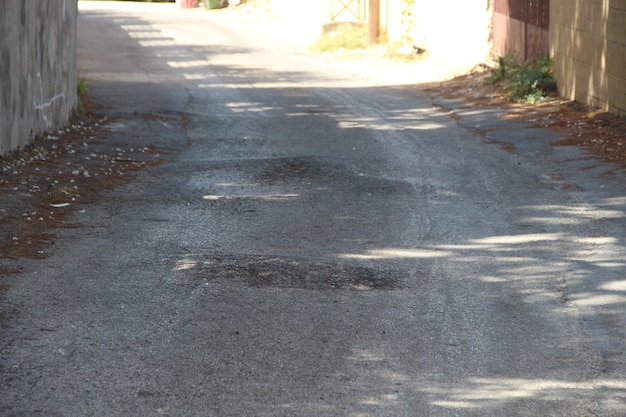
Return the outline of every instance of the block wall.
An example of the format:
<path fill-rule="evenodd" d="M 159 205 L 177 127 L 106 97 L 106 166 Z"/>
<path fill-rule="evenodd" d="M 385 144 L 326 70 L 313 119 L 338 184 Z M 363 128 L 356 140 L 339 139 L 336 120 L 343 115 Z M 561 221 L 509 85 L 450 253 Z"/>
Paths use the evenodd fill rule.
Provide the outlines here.
<path fill-rule="evenodd" d="M 551 0 L 551 29 L 550 33 L 551 51 L 554 61 L 555 76 L 559 84 L 559 91 L 562 96 L 626 116 L 626 0 Z"/>
<path fill-rule="evenodd" d="M 0 154 L 26 146 L 38 135 L 56 130 L 66 124 L 76 104 L 76 38 L 77 0 L 47 0 L 43 1 L 9 0 L 0 0 Z"/>

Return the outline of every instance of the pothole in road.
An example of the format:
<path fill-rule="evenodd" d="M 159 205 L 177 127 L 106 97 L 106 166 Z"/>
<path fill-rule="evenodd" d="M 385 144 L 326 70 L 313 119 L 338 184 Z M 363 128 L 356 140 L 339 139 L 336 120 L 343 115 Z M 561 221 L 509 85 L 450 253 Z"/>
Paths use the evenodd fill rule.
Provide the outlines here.
<path fill-rule="evenodd" d="M 202 260 L 196 259 L 180 261 L 175 270 L 186 270 L 196 277 L 206 280 L 224 280 L 254 287 L 268 287 L 310 289 L 320 290 L 347 289 L 364 291 L 379 290 L 390 290 L 399 288 L 400 276 L 399 271 L 385 270 L 359 266 L 352 266 L 306 260 L 262 257 L 252 257 L 214 256 Z"/>

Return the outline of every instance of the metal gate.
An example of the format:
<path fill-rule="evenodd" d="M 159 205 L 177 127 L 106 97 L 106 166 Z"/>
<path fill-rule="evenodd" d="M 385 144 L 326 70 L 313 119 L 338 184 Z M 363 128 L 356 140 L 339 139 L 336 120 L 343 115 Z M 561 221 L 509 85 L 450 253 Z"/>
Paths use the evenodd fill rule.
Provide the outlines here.
<path fill-rule="evenodd" d="M 513 53 L 523 60 L 528 60 L 535 56 L 549 53 L 550 2 L 551 0 L 495 0 L 493 24 L 494 53 L 503 56 Z"/>
<path fill-rule="evenodd" d="M 363 21 L 367 20 L 366 4 L 366 0 L 331 0 L 331 21 L 340 20 L 355 20 Z"/>

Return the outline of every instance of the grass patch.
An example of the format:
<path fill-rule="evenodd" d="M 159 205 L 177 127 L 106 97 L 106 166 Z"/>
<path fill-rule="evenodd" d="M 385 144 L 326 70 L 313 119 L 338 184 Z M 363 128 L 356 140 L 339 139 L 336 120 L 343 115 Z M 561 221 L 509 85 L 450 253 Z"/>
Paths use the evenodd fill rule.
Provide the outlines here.
<path fill-rule="evenodd" d="M 364 49 L 368 47 L 368 30 L 364 25 L 342 24 L 331 30 L 324 31 L 318 40 L 313 46 L 313 49 L 319 52 L 333 52 L 339 50 L 349 50 Z"/>

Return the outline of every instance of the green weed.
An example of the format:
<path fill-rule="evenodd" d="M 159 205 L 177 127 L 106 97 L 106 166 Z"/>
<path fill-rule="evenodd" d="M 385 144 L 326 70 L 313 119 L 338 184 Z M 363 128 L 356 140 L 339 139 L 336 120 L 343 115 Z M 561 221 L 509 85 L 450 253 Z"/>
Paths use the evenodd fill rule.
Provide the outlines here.
<path fill-rule="evenodd" d="M 498 57 L 498 67 L 492 71 L 491 75 L 487 78 L 486 82 L 489 84 L 495 84 L 501 81 L 505 78 L 508 64 L 507 65 L 508 59 L 505 57 Z"/>
<path fill-rule="evenodd" d="M 78 96 L 82 96 L 86 91 L 87 90 L 86 81 L 83 79 L 79 79 L 77 83 L 77 94 Z"/>
<path fill-rule="evenodd" d="M 83 79 L 79 79 L 77 83 L 77 93 L 76 112 L 78 115 L 82 115 L 84 110 L 83 102 L 82 102 L 81 98 L 85 93 L 87 90 L 86 81 Z"/>

